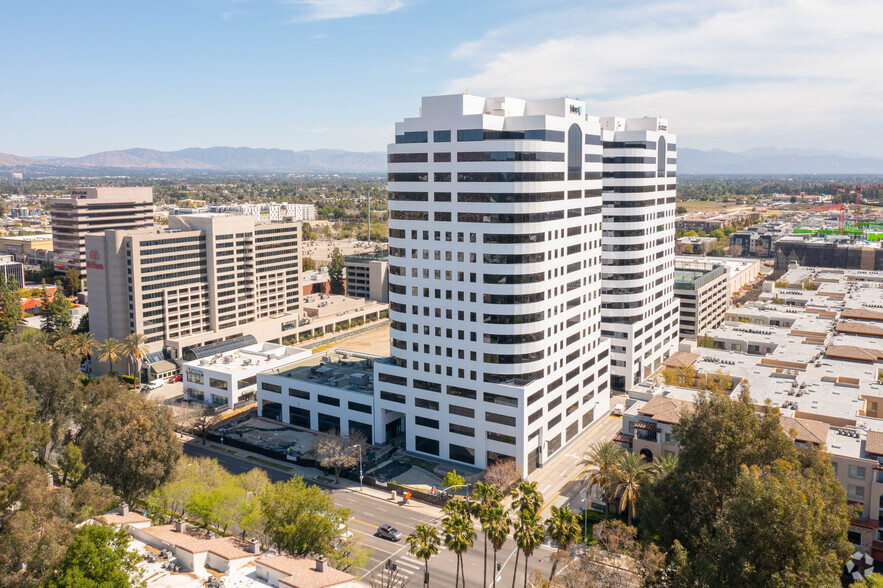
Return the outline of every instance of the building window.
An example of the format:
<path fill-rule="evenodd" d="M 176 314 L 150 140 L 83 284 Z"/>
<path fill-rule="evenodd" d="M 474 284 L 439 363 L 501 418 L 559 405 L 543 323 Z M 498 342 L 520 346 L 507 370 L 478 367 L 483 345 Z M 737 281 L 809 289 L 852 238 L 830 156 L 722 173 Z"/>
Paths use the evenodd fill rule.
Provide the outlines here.
<path fill-rule="evenodd" d="M 340 418 L 338 417 L 321 413 L 318 413 L 318 431 L 326 433 L 333 432 L 340 432 Z"/>
<path fill-rule="evenodd" d="M 451 130 L 437 130 L 433 132 L 433 142 L 438 143 L 447 142 L 451 141 Z M 437 455 L 439 451 L 435 451 L 435 455 Z"/>
<path fill-rule="evenodd" d="M 865 490 L 863 486 L 853 485 L 848 485 L 848 494 L 853 497 L 864 498 L 864 490 Z"/>
<path fill-rule="evenodd" d="M 866 468 L 854 465 L 849 465 L 849 477 L 854 479 L 865 480 L 865 469 Z"/>
<path fill-rule="evenodd" d="M 439 454 L 439 440 L 431 439 L 419 436 L 415 436 L 415 451 L 438 456 Z"/>
<path fill-rule="evenodd" d="M 474 428 L 460 425 L 453 423 L 449 423 L 449 432 L 465 436 L 474 437 Z"/>
<path fill-rule="evenodd" d="M 666 142 L 664 137 L 659 137 L 657 145 L 657 177 L 665 177 L 666 165 Z"/>
<path fill-rule="evenodd" d="M 435 429 L 439 429 L 439 420 L 431 419 L 419 416 L 415 416 L 415 424 L 421 426 Z"/>
<path fill-rule="evenodd" d="M 309 429 L 311 427 L 310 418 L 310 411 L 308 410 L 296 407 L 289 407 L 289 422 L 293 425 Z"/>
<path fill-rule="evenodd" d="M 583 160 L 582 153 L 582 132 L 578 124 L 573 124 L 568 131 L 568 148 L 567 152 L 568 162 L 568 180 L 581 180 L 581 176 Z"/>
<path fill-rule="evenodd" d="M 449 444 L 449 459 L 470 464 L 475 464 L 475 451 L 474 449 L 461 446 L 454 444 Z"/>
<path fill-rule="evenodd" d="M 338 407 L 340 406 L 340 400 L 341 399 L 319 394 L 317 398 L 317 402 L 328 405 Z"/>
<path fill-rule="evenodd" d="M 310 398 L 310 392 L 294 389 L 289 388 L 288 392 L 289 396 L 309 400 Z"/>
<path fill-rule="evenodd" d="M 186 378 L 187 382 L 191 383 L 204 384 L 204 374 L 200 371 L 194 370 L 190 368 L 187 368 L 186 373 Z"/>
<path fill-rule="evenodd" d="M 280 394 L 283 392 L 281 386 L 273 384 L 266 382 L 261 382 L 261 389 L 265 391 Z"/>
<path fill-rule="evenodd" d="M 227 381 L 215 378 L 210 378 L 209 383 L 210 387 L 217 389 L 224 390 L 228 390 L 228 385 Z"/>
<path fill-rule="evenodd" d="M 348 404 L 348 409 L 354 411 L 370 414 L 372 413 L 372 406 L 355 402 L 349 401 Z"/>

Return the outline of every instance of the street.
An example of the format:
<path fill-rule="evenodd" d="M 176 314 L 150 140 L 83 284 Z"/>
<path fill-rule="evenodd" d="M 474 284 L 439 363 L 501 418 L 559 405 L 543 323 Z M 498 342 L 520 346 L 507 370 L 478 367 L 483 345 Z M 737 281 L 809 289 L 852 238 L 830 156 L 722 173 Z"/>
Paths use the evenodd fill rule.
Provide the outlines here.
<path fill-rule="evenodd" d="M 420 523 L 431 523 L 440 527 L 441 511 L 437 508 L 415 503 L 404 506 L 373 491 L 361 493 L 355 483 L 345 488 L 337 488 L 316 480 L 309 472 L 316 472 L 292 466 L 288 470 L 247 459 L 243 451 L 211 444 L 203 446 L 197 439 L 183 444 L 186 455 L 213 457 L 232 474 L 242 473 L 257 467 L 264 469 L 273 482 L 286 480 L 295 474 L 305 475 L 307 482 L 319 485 L 331 493 L 337 505 L 352 510 L 349 525 L 351 531 L 360 535 L 365 546 L 374 551 L 364 568 L 350 570 L 368 584 L 373 573 L 378 578 L 387 561 L 394 562 L 411 587 L 422 587 L 424 562 L 409 555 L 406 539 Z M 536 482 L 545 499 L 543 514 L 552 506 L 568 505 L 576 511 L 585 506 L 585 485 L 578 479 L 584 468 L 580 463 L 584 453 L 592 443 L 611 438 L 621 428 L 621 418 L 606 416 L 553 460 L 531 474 L 530 479 Z M 429 560 L 430 586 L 448 587 L 455 585 L 456 555 L 440 545 L 438 555 Z M 484 572 L 483 541 L 480 525 L 476 524 L 476 538 L 473 546 L 463 557 L 467 586 L 479 586 Z M 498 561 L 501 565 L 498 584 L 511 585 L 516 548 L 511 538 L 498 553 Z M 551 566 L 549 557 L 555 550 L 547 542 L 530 558 L 529 573 L 536 569 L 547 576 Z M 404 538 L 398 542 L 392 542 L 374 535 L 380 524 L 389 524 L 400 530 Z M 523 554 L 518 561 L 516 585 L 524 585 Z M 492 549 L 488 549 L 488 586 L 492 585 Z"/>

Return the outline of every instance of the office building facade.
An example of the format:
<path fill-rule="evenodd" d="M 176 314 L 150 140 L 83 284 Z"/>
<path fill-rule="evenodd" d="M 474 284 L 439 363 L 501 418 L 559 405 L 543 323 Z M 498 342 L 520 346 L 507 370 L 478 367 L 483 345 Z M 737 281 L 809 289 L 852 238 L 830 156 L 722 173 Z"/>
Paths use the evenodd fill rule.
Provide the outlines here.
<path fill-rule="evenodd" d="M 359 297 L 382 302 L 388 302 L 389 255 L 387 250 L 371 252 L 345 256 L 346 292 L 348 296 Z"/>
<path fill-rule="evenodd" d="M 500 459 L 513 459 L 525 475 L 569 443 L 609 408 L 609 343 L 601 337 L 602 205 L 602 131 L 599 119 L 584 114 L 585 103 L 565 98 L 533 101 L 464 95 L 424 97 L 420 116 L 396 124 L 396 142 L 388 147 L 389 190 L 391 359 L 375 362 L 375 441 L 402 438 L 408 451 L 481 468 Z"/>
<path fill-rule="evenodd" d="M 630 390 L 660 367 L 664 359 L 676 349 L 678 338 L 678 303 L 673 294 L 676 192 L 676 137 L 669 132 L 667 119 L 651 117 L 628 119 L 612 117 L 600 119 L 603 152 L 602 319 L 602 335 L 611 341 L 611 386 L 616 390 Z"/>
<path fill-rule="evenodd" d="M 146 335 L 149 352 L 162 352 L 166 359 L 181 361 L 187 349 L 251 335 L 258 342 L 276 340 L 297 329 L 301 313 L 299 245 L 301 223 L 283 222 L 255 222 L 252 217 L 237 215 L 188 215 L 169 218 L 168 230 L 109 230 L 103 234 L 86 236 L 86 246 L 91 264 L 88 285 L 90 305 L 90 331 L 99 342 L 111 337 L 121 340 L 134 331 Z"/>
<path fill-rule="evenodd" d="M 99 234 L 112 229 L 137 229 L 153 227 L 153 190 L 148 187 L 113 188 L 109 187 L 74 188 L 69 196 L 50 198 L 50 217 L 55 267 L 58 273 L 64 273 L 71 267 L 77 268 L 82 275 L 87 275 L 92 263 L 86 256 L 85 238 L 87 234 Z"/>

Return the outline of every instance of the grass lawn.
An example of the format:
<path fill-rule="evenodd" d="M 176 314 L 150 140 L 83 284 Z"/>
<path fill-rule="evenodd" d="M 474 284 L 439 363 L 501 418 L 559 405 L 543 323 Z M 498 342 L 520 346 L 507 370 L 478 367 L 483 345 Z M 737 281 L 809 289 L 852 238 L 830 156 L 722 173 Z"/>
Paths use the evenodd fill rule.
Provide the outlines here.
<path fill-rule="evenodd" d="M 273 461 L 250 455 L 246 457 L 249 460 L 282 470 L 286 471 L 290 471 L 293 469 L 291 468 Z"/>
<path fill-rule="evenodd" d="M 236 455 L 237 453 L 235 450 L 225 447 L 218 445 L 213 444 L 209 444 L 210 447 L 217 450 L 222 451 L 229 454 Z"/>

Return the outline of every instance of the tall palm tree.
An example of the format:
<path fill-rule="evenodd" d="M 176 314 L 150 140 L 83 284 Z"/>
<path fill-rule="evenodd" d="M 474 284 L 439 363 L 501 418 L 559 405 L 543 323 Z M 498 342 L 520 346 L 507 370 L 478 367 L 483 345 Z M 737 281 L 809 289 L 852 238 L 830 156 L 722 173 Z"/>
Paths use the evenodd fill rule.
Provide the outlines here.
<path fill-rule="evenodd" d="M 657 458 L 652 462 L 649 474 L 653 480 L 659 480 L 664 478 L 674 470 L 677 464 L 677 457 L 674 455 L 665 455 L 667 456 Z"/>
<path fill-rule="evenodd" d="M 91 369 L 92 367 L 90 359 L 93 351 L 98 346 L 98 342 L 94 338 L 90 332 L 82 332 L 74 335 L 75 339 L 74 347 L 78 356 L 86 360 L 87 362 L 87 375 L 91 378 Z"/>
<path fill-rule="evenodd" d="M 482 526 L 486 539 L 490 541 L 493 549 L 493 566 L 492 571 L 494 588 L 496 588 L 496 579 L 497 553 L 503 546 L 507 540 L 510 531 L 511 521 L 508 513 L 500 503 L 487 508 L 484 512 L 481 520 Z M 482 587 L 487 585 L 486 580 Z"/>
<path fill-rule="evenodd" d="M 75 335 L 69 334 L 58 338 L 53 344 L 52 348 L 68 358 L 72 357 L 77 354 L 75 347 Z"/>
<path fill-rule="evenodd" d="M 455 553 L 457 557 L 457 577 L 455 588 L 459 585 L 460 576 L 462 572 L 463 584 L 463 588 L 465 588 L 465 570 L 463 564 L 463 554 L 473 545 L 473 541 L 476 535 L 473 523 L 469 516 L 461 513 L 453 513 L 442 520 L 442 525 L 444 532 L 444 542 L 447 548 Z"/>
<path fill-rule="evenodd" d="M 114 338 L 107 338 L 101 347 L 99 358 L 102 361 L 107 361 L 110 365 L 110 372 L 113 373 L 113 362 L 119 360 L 122 355 L 122 345 L 120 341 Z"/>
<path fill-rule="evenodd" d="M 520 552 L 524 553 L 525 558 L 524 565 L 524 588 L 527 588 L 528 578 L 528 568 L 529 558 L 537 548 L 541 545 L 545 536 L 545 529 L 539 514 L 529 509 L 523 509 L 519 513 L 515 523 L 515 530 L 513 536 Z M 513 588 L 517 572 L 517 563 L 513 570 Z"/>
<path fill-rule="evenodd" d="M 616 475 L 621 458 L 625 451 L 622 447 L 611 441 L 595 443 L 584 456 L 581 464 L 587 467 L 585 474 L 587 482 L 587 491 L 597 484 L 601 490 L 605 505 L 605 522 L 608 518 L 609 512 L 608 504 L 616 479 Z"/>
<path fill-rule="evenodd" d="M 415 533 L 408 537 L 407 541 L 410 547 L 410 553 L 415 556 L 424 560 L 426 576 L 429 577 L 429 569 L 428 562 L 430 558 L 438 553 L 438 547 L 440 543 L 439 533 L 437 528 L 428 524 L 419 524 L 415 529 Z"/>
<path fill-rule="evenodd" d="M 621 458 L 616 481 L 616 494 L 620 495 L 620 512 L 625 511 L 628 507 L 628 525 L 632 526 L 632 520 L 635 513 L 635 505 L 639 491 L 640 484 L 649 475 L 651 466 L 641 455 L 629 452 L 625 452 Z"/>
<path fill-rule="evenodd" d="M 122 352 L 136 368 L 137 380 L 136 384 L 140 384 L 140 372 L 141 362 L 148 356 L 148 348 L 146 344 L 146 335 L 134 332 L 128 335 L 122 345 Z"/>
<path fill-rule="evenodd" d="M 537 483 L 524 480 L 520 480 L 511 491 L 512 503 L 511 508 L 518 511 L 527 510 L 531 510 L 538 513 L 543 504 L 543 499 L 542 495 L 537 488 Z"/>
<path fill-rule="evenodd" d="M 514 514 L 516 519 L 515 526 L 518 528 L 520 518 L 522 514 L 527 513 L 537 514 L 542 507 L 543 501 L 542 495 L 537 488 L 537 483 L 524 480 L 520 480 L 513 488 L 510 493 L 512 498 L 512 502 L 510 507 Z M 512 588 L 515 588 L 518 562 L 521 551 L 520 549 L 516 551 L 516 558 L 514 566 Z"/>
<path fill-rule="evenodd" d="M 556 542 L 559 556 L 554 559 L 549 579 L 550 586 L 561 556 L 568 551 L 570 546 L 578 540 L 581 534 L 580 526 L 577 520 L 577 513 L 567 506 L 559 508 L 552 505 L 550 518 L 546 522 L 546 530 L 550 538 Z"/>
<path fill-rule="evenodd" d="M 472 495 L 475 507 L 474 513 L 481 523 L 484 535 L 484 552 L 483 587 L 487 586 L 486 576 L 487 568 L 487 557 L 488 535 L 485 526 L 485 516 L 488 510 L 494 506 L 500 505 L 504 494 L 499 489 L 492 485 L 479 481 L 473 486 Z"/>

